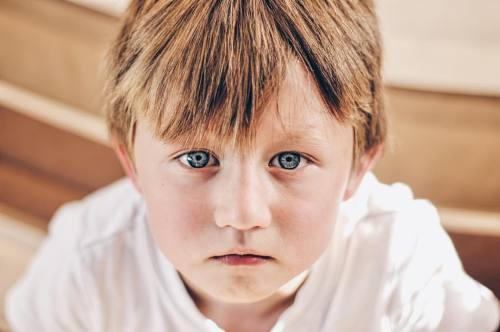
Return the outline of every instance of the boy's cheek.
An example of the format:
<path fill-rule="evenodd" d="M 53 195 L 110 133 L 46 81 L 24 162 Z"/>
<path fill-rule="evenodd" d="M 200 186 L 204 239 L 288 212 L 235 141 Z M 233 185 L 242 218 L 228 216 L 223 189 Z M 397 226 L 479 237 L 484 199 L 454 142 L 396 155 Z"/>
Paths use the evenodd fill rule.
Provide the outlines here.
<path fill-rule="evenodd" d="M 152 227 L 171 232 L 167 234 L 170 237 L 178 237 L 186 234 L 190 234 L 195 237 L 200 235 L 201 230 L 204 228 L 204 224 L 209 221 L 209 215 L 207 215 L 207 209 L 203 201 L 196 201 L 195 197 L 183 198 L 183 195 L 172 193 L 165 193 L 157 195 L 146 203 L 148 206 L 148 216 L 149 216 Z"/>
<path fill-rule="evenodd" d="M 185 260 L 193 260 L 197 258 L 196 246 L 193 246 L 193 239 L 199 238 L 199 234 L 190 223 L 185 221 L 182 216 L 167 213 L 165 214 L 161 211 L 157 211 L 156 214 L 152 214 L 148 221 L 149 226 L 152 237 L 155 244 L 166 257 L 176 265 L 181 257 Z"/>
<path fill-rule="evenodd" d="M 304 209 L 302 213 L 293 219 L 289 218 L 290 224 L 283 226 L 285 245 L 288 249 L 288 252 L 295 252 L 295 256 L 306 260 L 310 263 L 319 257 L 326 248 L 331 237 L 336 220 L 338 210 L 333 204 L 319 209 L 311 207 L 309 209 Z"/>
<path fill-rule="evenodd" d="M 166 187 L 161 185 L 154 190 L 144 192 L 147 210 L 149 227 L 158 245 L 165 246 L 184 242 L 186 247 L 188 247 L 191 239 L 199 236 L 203 225 L 208 216 L 206 216 L 206 208 L 204 205 L 204 201 L 199 199 L 199 193 L 183 193 L 172 189 L 168 190 L 162 189 Z"/>

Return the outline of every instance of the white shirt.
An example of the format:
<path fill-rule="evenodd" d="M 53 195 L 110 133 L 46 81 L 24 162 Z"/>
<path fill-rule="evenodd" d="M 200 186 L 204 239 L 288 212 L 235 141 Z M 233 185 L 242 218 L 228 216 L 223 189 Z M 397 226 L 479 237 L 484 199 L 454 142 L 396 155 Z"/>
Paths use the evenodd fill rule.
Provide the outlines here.
<path fill-rule="evenodd" d="M 409 188 L 401 183 L 389 186 L 380 183 L 371 172 L 365 177 L 357 193 L 342 205 L 330 245 L 320 258 L 310 269 L 308 278 L 298 292 L 295 301 L 280 317 L 271 332 L 290 331 L 403 331 L 490 332 L 495 330 L 499 320 L 498 302 L 490 291 L 465 274 L 452 243 L 441 225 L 435 208 L 427 201 L 414 199 Z M 6 316 L 14 331 L 183 331 L 222 331 L 214 322 L 204 317 L 188 294 L 175 269 L 153 243 L 147 224 L 144 202 L 128 180 L 124 179 L 94 193 L 80 201 L 67 204 L 57 212 L 50 224 L 49 234 L 23 277 L 7 295 Z"/>

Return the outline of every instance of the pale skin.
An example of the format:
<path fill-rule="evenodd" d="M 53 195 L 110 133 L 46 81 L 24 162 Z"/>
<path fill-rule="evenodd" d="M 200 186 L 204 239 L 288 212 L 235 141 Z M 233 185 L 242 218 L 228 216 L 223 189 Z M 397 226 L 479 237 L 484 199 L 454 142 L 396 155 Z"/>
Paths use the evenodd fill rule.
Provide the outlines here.
<path fill-rule="evenodd" d="M 126 172 L 146 202 L 148 223 L 156 245 L 177 269 L 199 310 L 226 331 L 269 331 L 284 310 L 291 305 L 311 266 L 327 248 L 341 203 L 353 195 L 366 172 L 372 169 L 380 154 L 380 147 L 364 155 L 357 169 L 352 169 L 353 129 L 350 124 L 339 122 L 328 114 L 312 81 L 299 63 L 291 61 L 285 79 L 274 103 L 270 103 L 258 128 L 256 140 L 252 150 L 243 157 L 233 150 L 213 151 L 209 145 L 197 147 L 203 151 L 200 155 L 209 159 L 205 167 L 194 168 L 184 147 L 155 138 L 147 121 L 138 119 L 132 161 L 123 145 L 115 141 L 114 148 Z M 229 266 L 215 263 L 210 257 L 224 254 L 234 248 L 250 248 L 273 258 L 264 264 L 249 266 Z M 282 121 L 278 121 L 276 109 L 278 105 Z M 295 163 L 285 163 L 292 159 Z"/>

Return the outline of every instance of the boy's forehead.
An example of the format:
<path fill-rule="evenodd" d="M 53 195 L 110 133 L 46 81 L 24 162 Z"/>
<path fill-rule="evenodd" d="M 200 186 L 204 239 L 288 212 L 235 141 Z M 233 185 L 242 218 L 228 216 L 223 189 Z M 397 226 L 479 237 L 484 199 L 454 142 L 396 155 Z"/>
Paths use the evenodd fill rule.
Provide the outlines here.
<path fill-rule="evenodd" d="M 312 141 L 319 142 L 326 139 L 332 128 L 332 126 L 339 125 L 338 120 L 335 119 L 323 101 L 314 81 L 309 73 L 299 61 L 293 59 L 288 63 L 286 75 L 277 93 L 266 106 L 257 130 L 267 139 L 272 139 L 294 141 Z M 273 137 L 266 137 L 270 135 Z"/>
<path fill-rule="evenodd" d="M 310 74 L 300 62 L 293 58 L 288 63 L 286 73 L 275 94 L 270 96 L 260 113 L 260 118 L 253 123 L 255 136 L 247 147 L 251 148 L 264 141 L 270 143 L 284 141 L 293 142 L 304 141 L 318 144 L 325 140 L 331 131 L 331 125 L 340 125 L 323 101 L 317 87 Z M 235 144 L 229 140 L 223 139 L 208 128 L 193 128 L 193 131 L 177 139 L 163 138 L 164 142 L 170 144 L 183 144 L 188 140 L 192 145 L 201 144 L 208 147 L 220 148 Z M 170 97 L 171 102 L 166 105 L 164 121 L 168 121 L 169 109 L 173 109 L 178 101 L 178 94 L 171 90 Z M 197 131 L 198 140 L 192 141 L 188 136 L 193 134 Z"/>

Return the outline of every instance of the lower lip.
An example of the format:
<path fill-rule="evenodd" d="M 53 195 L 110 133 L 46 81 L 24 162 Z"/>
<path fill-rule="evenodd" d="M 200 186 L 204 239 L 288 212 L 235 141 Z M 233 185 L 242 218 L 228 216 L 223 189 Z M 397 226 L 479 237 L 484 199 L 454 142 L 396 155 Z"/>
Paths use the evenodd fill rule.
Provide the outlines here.
<path fill-rule="evenodd" d="M 271 260 L 271 257 L 258 256 L 254 255 L 243 255 L 229 254 L 231 255 L 217 256 L 212 258 L 223 264 L 230 265 L 253 265 L 262 264 Z"/>

